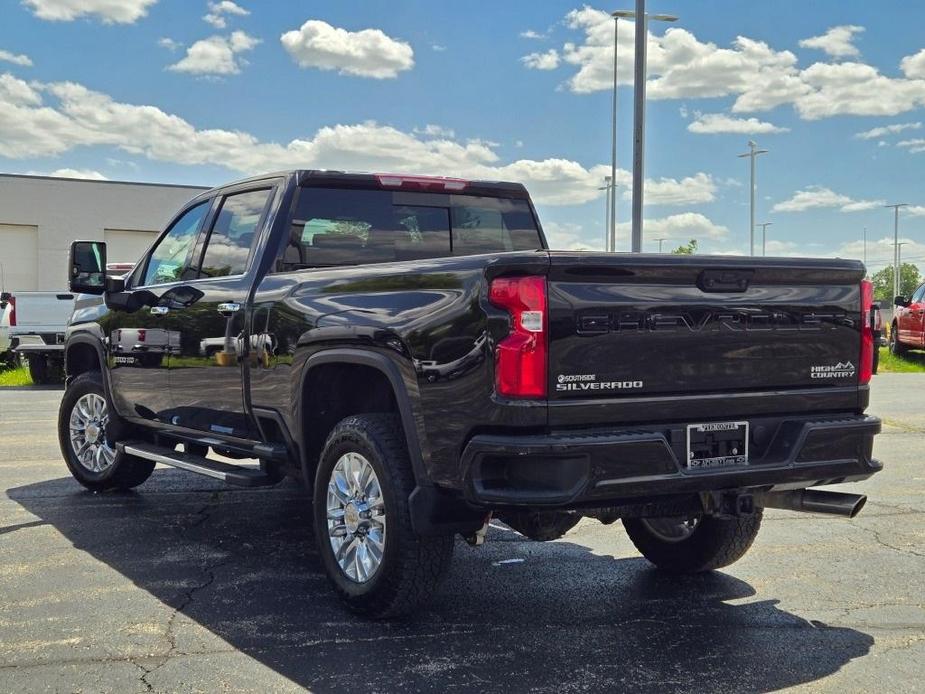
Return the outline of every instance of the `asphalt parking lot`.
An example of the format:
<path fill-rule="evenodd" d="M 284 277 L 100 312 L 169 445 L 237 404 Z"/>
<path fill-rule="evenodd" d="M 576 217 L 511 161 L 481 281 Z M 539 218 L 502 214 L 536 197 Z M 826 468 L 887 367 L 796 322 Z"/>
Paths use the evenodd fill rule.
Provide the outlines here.
<path fill-rule="evenodd" d="M 925 656 L 925 374 L 876 376 L 871 411 L 886 420 L 875 450 L 887 468 L 872 480 L 844 488 L 869 494 L 868 507 L 854 521 L 769 510 L 756 544 L 744 559 L 723 572 L 678 579 L 661 576 L 640 559 L 619 526 L 585 521 L 556 543 L 534 543 L 498 526 L 482 549 L 458 544 L 451 575 L 431 605 L 408 624 L 368 623 L 344 613 L 329 591 L 307 529 L 308 509 L 300 488 L 292 483 L 257 491 L 230 489 L 181 471 L 160 468 L 137 493 L 99 496 L 84 492 L 68 475 L 58 452 L 55 423 L 60 390 L 0 390 L 0 692 L 292 691 L 307 688 L 317 692 L 468 691 L 771 691 L 791 687 L 808 691 L 924 691 Z"/>

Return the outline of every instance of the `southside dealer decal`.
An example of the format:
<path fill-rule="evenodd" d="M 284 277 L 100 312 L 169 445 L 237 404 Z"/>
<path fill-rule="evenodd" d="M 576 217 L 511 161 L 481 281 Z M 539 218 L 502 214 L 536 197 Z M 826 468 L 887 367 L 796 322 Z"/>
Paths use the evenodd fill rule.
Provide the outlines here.
<path fill-rule="evenodd" d="M 634 389 L 639 389 L 643 388 L 643 381 L 598 381 L 595 374 L 564 375 L 560 374 L 557 378 L 556 390 L 560 392 L 571 391 L 612 391 Z"/>

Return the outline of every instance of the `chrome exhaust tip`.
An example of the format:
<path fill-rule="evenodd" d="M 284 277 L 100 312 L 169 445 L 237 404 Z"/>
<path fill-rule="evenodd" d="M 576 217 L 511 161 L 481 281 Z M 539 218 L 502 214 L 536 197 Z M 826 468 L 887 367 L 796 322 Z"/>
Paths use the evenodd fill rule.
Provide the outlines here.
<path fill-rule="evenodd" d="M 774 492 L 761 492 L 753 494 L 755 506 L 781 509 L 801 512 L 837 515 L 853 519 L 863 508 L 867 500 L 866 495 L 860 495 L 811 489 Z"/>

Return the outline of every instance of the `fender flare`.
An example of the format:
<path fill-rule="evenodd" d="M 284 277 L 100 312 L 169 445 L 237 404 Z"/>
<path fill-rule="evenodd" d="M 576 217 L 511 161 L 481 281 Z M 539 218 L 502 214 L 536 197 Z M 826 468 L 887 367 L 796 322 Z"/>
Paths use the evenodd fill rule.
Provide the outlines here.
<path fill-rule="evenodd" d="M 380 353 L 365 349 L 346 347 L 334 347 L 316 352 L 309 357 L 303 365 L 299 382 L 299 393 L 304 392 L 305 380 L 312 369 L 323 364 L 354 364 L 374 368 L 384 374 L 391 385 L 398 409 L 409 455 L 416 481 L 419 486 L 429 486 L 429 476 L 426 469 L 422 447 L 423 438 L 419 433 L 411 396 L 408 391 L 408 385 L 395 361 Z M 296 419 L 299 427 L 299 445 L 301 450 L 305 452 L 305 437 L 302 428 L 301 396 L 298 402 L 298 415 Z M 302 469 L 308 480 L 307 461 L 303 452 Z"/>

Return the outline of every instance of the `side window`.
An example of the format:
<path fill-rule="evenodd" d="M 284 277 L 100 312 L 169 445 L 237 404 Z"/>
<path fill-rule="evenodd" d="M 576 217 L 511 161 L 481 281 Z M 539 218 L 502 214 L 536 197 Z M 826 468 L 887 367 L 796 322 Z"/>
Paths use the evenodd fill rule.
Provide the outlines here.
<path fill-rule="evenodd" d="M 242 274 L 246 269 L 248 259 L 255 240 L 258 224 L 262 217 L 271 193 L 271 188 L 228 195 L 224 199 L 207 242 L 201 266 L 200 276 L 209 277 L 216 277 Z"/>
<path fill-rule="evenodd" d="M 190 209 L 180 217 L 160 240 L 151 253 L 141 285 L 148 286 L 171 282 L 179 280 L 195 242 L 203 220 L 210 206 L 210 201 L 206 201 Z"/>
<path fill-rule="evenodd" d="M 925 297 L 925 284 L 924 284 L 918 288 L 912 296 L 911 303 L 917 303 L 922 302 Z"/>

